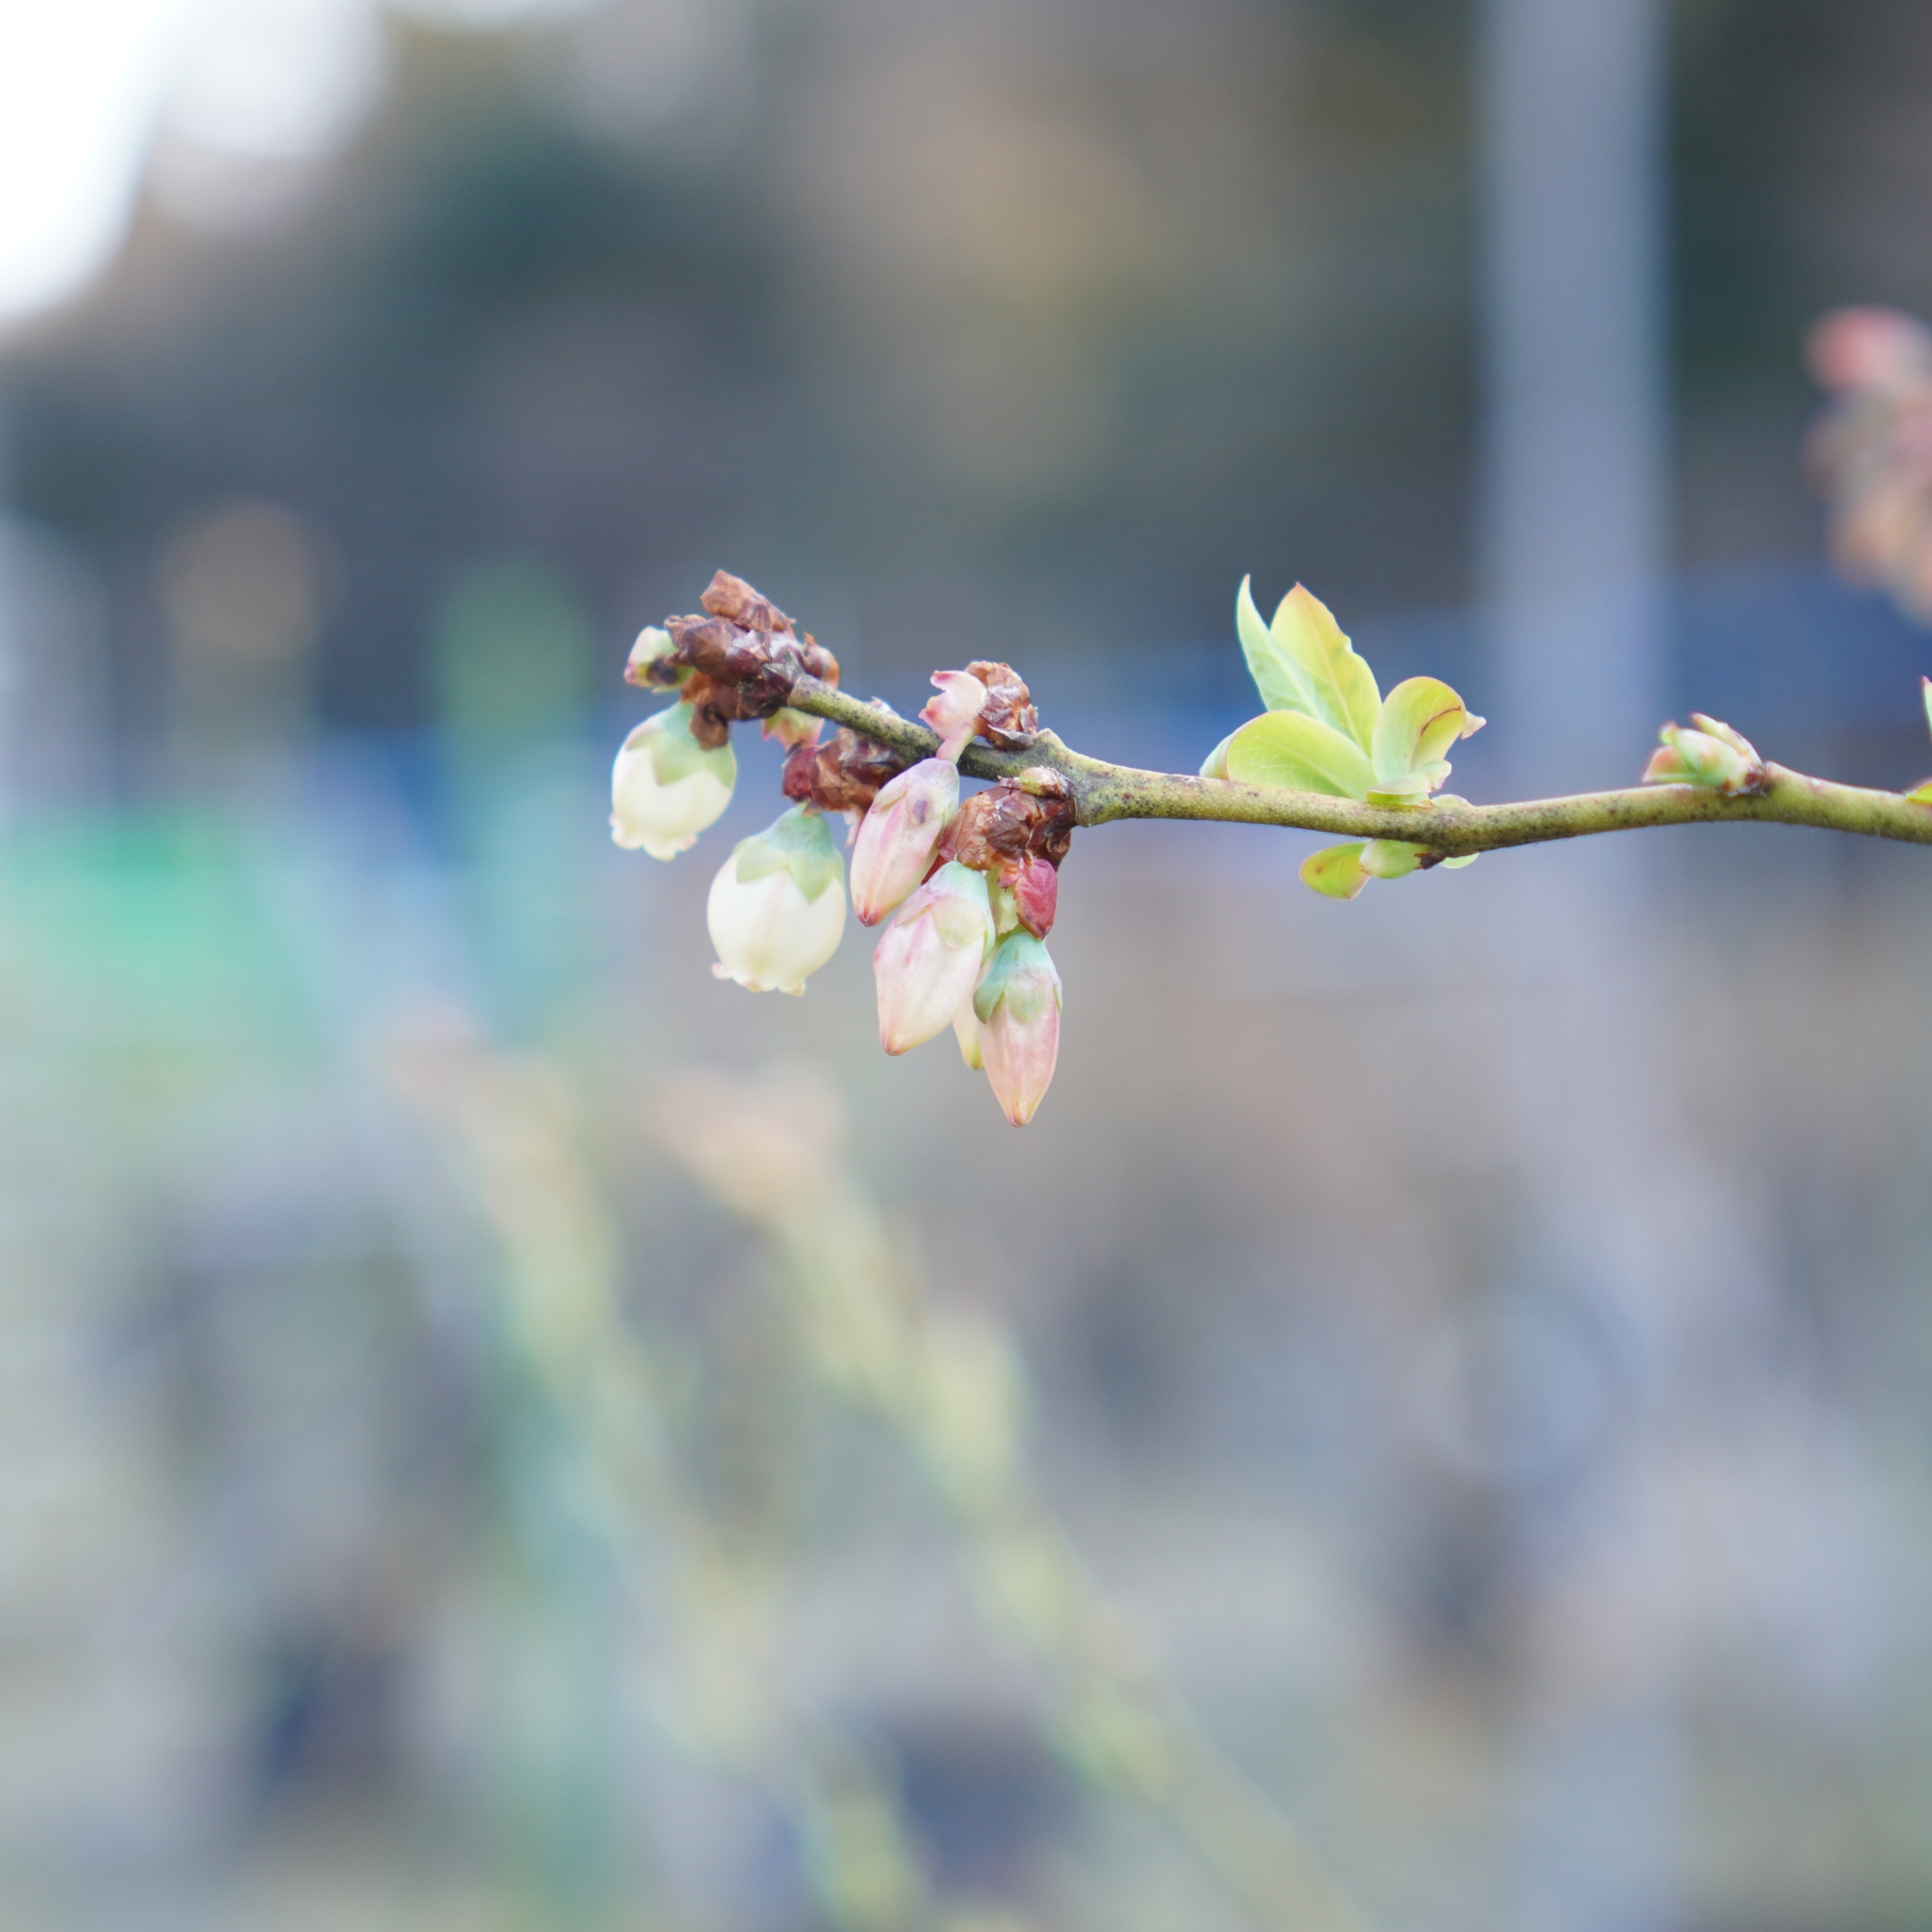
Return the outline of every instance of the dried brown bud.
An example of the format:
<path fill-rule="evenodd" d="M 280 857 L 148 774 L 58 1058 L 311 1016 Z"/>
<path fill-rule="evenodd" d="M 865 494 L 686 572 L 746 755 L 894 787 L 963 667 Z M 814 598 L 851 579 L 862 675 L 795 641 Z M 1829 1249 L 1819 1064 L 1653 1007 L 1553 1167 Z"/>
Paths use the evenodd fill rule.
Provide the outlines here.
<path fill-rule="evenodd" d="M 724 619 L 713 616 L 685 615 L 667 618 L 665 627 L 673 640 L 673 656 L 680 665 L 700 672 L 722 683 L 735 683 L 753 675 L 771 661 L 769 641 Z"/>
<path fill-rule="evenodd" d="M 980 733 L 1001 750 L 1024 749 L 1038 732 L 1037 709 L 1031 703 L 1028 686 L 1009 666 L 995 661 L 975 661 L 965 668 L 987 688 L 987 700 L 980 714 Z"/>
<path fill-rule="evenodd" d="M 879 790 L 910 763 L 904 756 L 846 728 L 840 728 L 829 745 L 797 745 L 786 757 L 781 787 L 786 798 L 815 805 L 827 811 L 868 809 Z"/>
<path fill-rule="evenodd" d="M 719 708 L 717 700 L 721 694 L 729 695 L 735 688 L 728 686 L 717 686 L 700 674 L 694 674 L 687 681 L 682 694 L 686 702 L 692 705 L 691 734 L 695 742 L 704 749 L 715 750 L 728 742 L 728 716 Z"/>
<path fill-rule="evenodd" d="M 965 801 L 949 835 L 951 850 L 945 855 L 974 869 L 992 873 L 1011 885 L 1029 858 L 1040 858 L 1057 867 L 1068 850 L 1075 818 L 1070 798 L 1033 796 L 1013 781 L 1004 781 Z"/>
<path fill-rule="evenodd" d="M 795 674 L 784 665 L 765 665 L 754 668 L 742 680 L 727 681 L 700 672 L 687 680 L 683 695 L 698 709 L 710 708 L 720 719 L 729 721 L 765 719 L 783 707 L 795 683 Z"/>
<path fill-rule="evenodd" d="M 809 633 L 801 641 L 789 646 L 788 654 L 795 660 L 801 671 L 836 689 L 839 681 L 839 667 L 834 654 L 818 644 Z"/>
<path fill-rule="evenodd" d="M 671 650 L 645 663 L 642 673 L 653 683 L 671 683 L 686 671 L 684 694 L 698 718 L 694 729 L 701 744 L 722 743 L 725 724 L 732 721 L 767 719 L 785 706 L 797 678 L 804 673 L 835 687 L 839 679 L 837 660 L 810 638 L 795 636 L 792 620 L 742 581 L 720 572 L 702 598 L 707 613 L 669 617 L 664 626 L 671 640 Z"/>
<path fill-rule="evenodd" d="M 699 600 L 704 611 L 747 630 L 771 634 L 790 634 L 794 628 L 792 619 L 743 580 L 719 570 Z"/>

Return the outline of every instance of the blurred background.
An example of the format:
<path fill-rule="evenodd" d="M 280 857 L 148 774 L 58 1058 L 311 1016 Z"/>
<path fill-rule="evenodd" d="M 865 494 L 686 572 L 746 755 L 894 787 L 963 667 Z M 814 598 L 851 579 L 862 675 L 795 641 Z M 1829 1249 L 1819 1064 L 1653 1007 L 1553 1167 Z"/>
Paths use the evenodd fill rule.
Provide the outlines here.
<path fill-rule="evenodd" d="M 902 710 L 938 666 L 1009 657 L 1069 743 L 1184 770 L 1254 708 L 1232 635 L 1235 586 L 1313 586 L 1381 675 L 1444 674 L 1492 722 L 1457 761 L 1469 797 L 1632 781 L 1663 717 L 1712 710 L 1785 763 L 1896 786 L 1932 768 L 1916 694 L 1929 640 L 1830 576 L 1804 468 L 1806 326 L 1847 300 L 1932 310 L 1932 26 L 1907 0 L 0 0 L 0 1923 L 33 1932 L 653 1927 L 653 1932 L 1900 1932 L 1932 1924 L 1932 1037 L 1919 979 L 1932 921 L 1919 852 L 1758 827 L 1505 855 L 1332 904 L 1297 885 L 1301 835 L 1123 824 L 1076 838 L 1053 944 L 1067 988 L 1059 1083 L 1022 1137 L 943 1039 L 899 1063 L 878 1055 L 859 935 L 796 1003 L 714 982 L 701 902 L 716 864 L 777 810 L 778 752 L 743 730 L 730 814 L 670 867 L 609 845 L 608 758 L 646 706 L 618 677 L 631 639 L 726 568 L 752 579 Z"/>

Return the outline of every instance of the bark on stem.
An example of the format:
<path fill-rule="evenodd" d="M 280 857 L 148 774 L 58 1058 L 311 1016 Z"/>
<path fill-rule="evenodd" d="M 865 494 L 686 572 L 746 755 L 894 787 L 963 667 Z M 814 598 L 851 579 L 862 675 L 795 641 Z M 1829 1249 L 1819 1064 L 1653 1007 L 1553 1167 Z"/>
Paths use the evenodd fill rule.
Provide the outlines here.
<path fill-rule="evenodd" d="M 987 779 L 1012 778 L 1041 765 L 1061 775 L 1071 788 L 1079 826 L 1094 826 L 1124 818 L 1192 819 L 1299 828 L 1346 839 L 1401 839 L 1445 857 L 1603 833 L 1690 823 L 1771 822 L 1932 844 L 1932 809 L 1893 793 L 1835 783 L 1767 763 L 1769 789 L 1755 797 L 1729 797 L 1691 785 L 1651 785 L 1492 806 L 1437 802 L 1416 809 L 1393 809 L 1324 795 L 1141 770 L 1087 757 L 1043 729 L 1025 751 L 1001 752 L 974 743 L 959 760 L 962 774 Z M 860 700 L 809 677 L 801 677 L 787 700 L 791 707 L 851 728 L 916 760 L 935 754 L 935 733 L 877 702 Z"/>

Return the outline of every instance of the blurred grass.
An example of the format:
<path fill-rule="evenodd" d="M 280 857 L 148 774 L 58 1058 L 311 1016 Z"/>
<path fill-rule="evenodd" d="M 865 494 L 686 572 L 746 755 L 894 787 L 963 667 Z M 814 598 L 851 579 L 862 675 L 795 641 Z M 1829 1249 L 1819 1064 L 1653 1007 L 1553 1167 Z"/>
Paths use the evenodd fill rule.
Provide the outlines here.
<path fill-rule="evenodd" d="M 1337 910 L 1293 895 L 1291 851 L 1125 828 L 1081 841 L 1066 877 L 1067 1054 L 1047 1109 L 1023 1136 L 940 1049 L 887 1065 L 870 1048 L 864 947 L 852 943 L 804 1002 L 755 1001 L 709 980 L 698 901 L 729 827 L 679 867 L 589 859 L 554 757 L 461 829 L 458 864 L 367 799 L 310 823 L 204 810 L 17 823 L 0 852 L 0 1369 L 9 1450 L 0 1466 L 0 1899 L 22 1925 L 150 1925 L 156 1899 L 194 1923 L 1305 1925 L 1278 1806 L 1389 1925 L 1501 1923 L 1510 1888 L 1513 1736 L 1549 1659 L 1531 1646 L 1490 1349 L 1529 1347 L 1555 1404 L 1528 1477 L 1562 1514 L 1603 1440 L 1644 1425 L 1560 1283 L 1516 1279 L 1525 1187 L 1493 1068 L 1519 1003 L 1552 988 L 1497 968 L 1484 867 Z M 1667 1442 L 1643 1573 L 1603 1614 L 1657 1649 L 1691 1743 L 1689 1865 L 1702 1922 L 1893 1926 L 1932 1894 L 1915 1817 L 1932 1767 L 1924 1629 L 1928 1049 L 1918 979 L 1927 917 L 1904 862 L 1802 843 L 1736 865 L 1711 841 L 1682 854 L 1652 1077 L 1743 1201 L 1762 1249 L 1685 1264 L 1725 1283 L 1689 1371 L 1702 1423 Z M 837 1081 L 760 1070 L 804 1055 L 838 1066 Z M 384 1073 L 417 1055 L 409 1107 Z"/>

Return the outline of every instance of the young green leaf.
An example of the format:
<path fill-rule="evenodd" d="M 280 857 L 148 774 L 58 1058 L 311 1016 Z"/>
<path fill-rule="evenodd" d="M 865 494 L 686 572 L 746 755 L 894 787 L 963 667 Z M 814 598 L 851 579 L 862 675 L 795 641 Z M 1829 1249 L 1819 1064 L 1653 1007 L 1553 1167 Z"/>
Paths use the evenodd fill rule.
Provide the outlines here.
<path fill-rule="evenodd" d="M 1372 876 L 1383 880 L 1394 880 L 1407 876 L 1416 869 L 1423 848 L 1402 841 L 1378 839 L 1369 842 L 1362 852 L 1360 862 L 1363 869 Z"/>
<path fill-rule="evenodd" d="M 1361 799 L 1374 781 L 1368 754 L 1352 740 L 1317 719 L 1291 710 L 1269 711 L 1239 728 L 1228 743 L 1225 758 L 1227 777 L 1239 781 Z"/>
<path fill-rule="evenodd" d="M 1230 733 L 1214 748 L 1204 761 L 1198 773 L 1202 778 L 1228 779 L 1227 755 L 1234 734 Z"/>
<path fill-rule="evenodd" d="M 1363 890 L 1371 876 L 1360 864 L 1365 847 L 1360 841 L 1336 845 L 1320 850 L 1304 861 L 1299 870 L 1302 881 L 1318 894 L 1340 899 L 1351 899 Z"/>
<path fill-rule="evenodd" d="M 1381 699 L 1372 670 L 1352 647 L 1326 606 L 1298 583 L 1277 608 L 1269 636 L 1293 664 L 1313 702 L 1305 709 L 1369 751 Z"/>
<path fill-rule="evenodd" d="M 1441 680 L 1415 676 L 1397 685 L 1383 701 L 1375 724 L 1372 745 L 1375 779 L 1378 788 L 1398 789 L 1414 777 L 1421 776 L 1432 790 L 1449 775 L 1441 754 L 1459 738 L 1470 735 L 1486 722 L 1468 713 L 1459 695 Z"/>
<path fill-rule="evenodd" d="M 1263 620 L 1253 601 L 1250 579 L 1244 578 L 1237 594 L 1236 614 L 1237 633 L 1250 672 L 1266 709 L 1294 711 L 1312 716 L 1318 715 L 1318 706 L 1293 659 Z"/>

